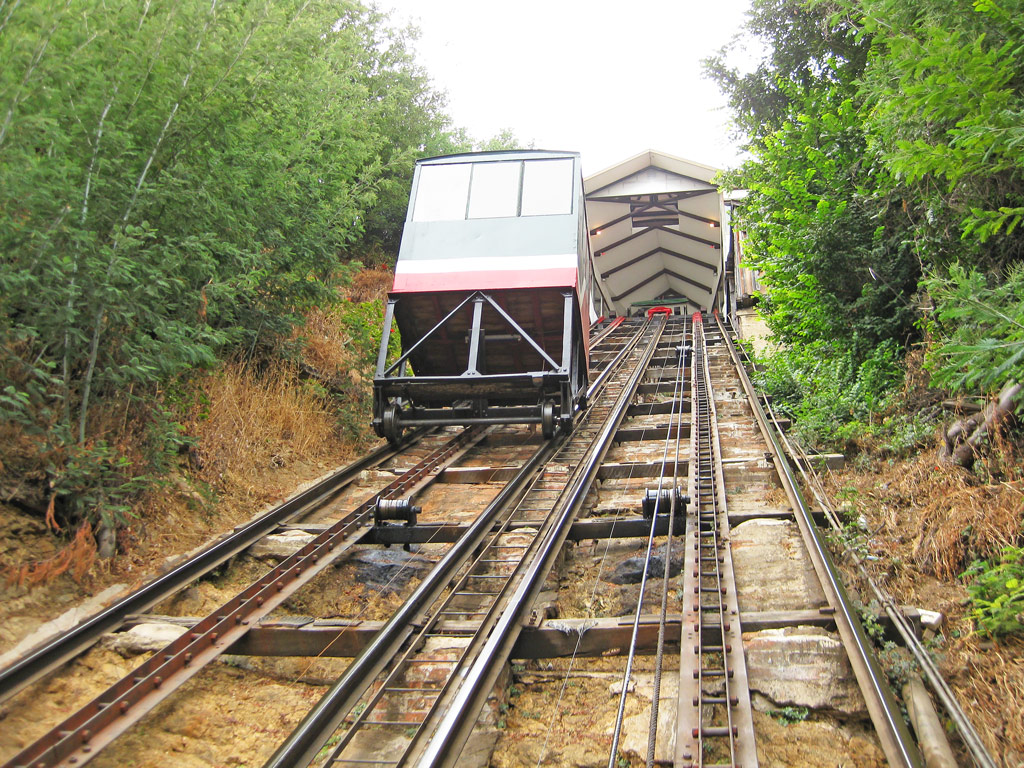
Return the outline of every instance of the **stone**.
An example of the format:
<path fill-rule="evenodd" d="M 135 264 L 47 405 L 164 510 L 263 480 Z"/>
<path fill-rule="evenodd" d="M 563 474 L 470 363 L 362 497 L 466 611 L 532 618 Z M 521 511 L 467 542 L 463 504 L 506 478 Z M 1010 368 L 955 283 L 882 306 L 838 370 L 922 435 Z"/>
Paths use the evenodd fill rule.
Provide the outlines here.
<path fill-rule="evenodd" d="M 421 557 L 398 548 L 389 548 L 385 549 L 370 549 L 359 552 L 353 557 L 357 564 L 356 575 L 358 582 L 370 588 L 393 592 L 400 590 L 414 577 L 420 578 L 431 566 L 430 562 Z"/>
<path fill-rule="evenodd" d="M 274 559 L 283 560 L 294 554 L 307 544 L 316 538 L 315 534 L 299 530 L 292 530 L 270 535 L 265 537 L 250 547 L 249 554 L 255 558 L 264 559 Z"/>
<path fill-rule="evenodd" d="M 801 722 L 785 722 L 768 713 L 755 711 L 753 716 L 757 740 L 757 754 L 760 766 L 856 766 L 860 768 L 885 768 L 888 764 L 869 723 L 836 721 L 826 717 L 817 717 Z"/>
<path fill-rule="evenodd" d="M 162 649 L 189 630 L 185 627 L 163 622 L 154 622 L 136 625 L 127 631 L 105 635 L 102 641 L 103 646 L 115 651 L 125 658 L 143 653 L 152 652 Z"/>
<path fill-rule="evenodd" d="M 779 707 L 790 706 L 830 711 L 857 717 L 866 715 L 866 707 L 841 642 L 836 636 L 819 627 L 788 627 L 780 629 L 772 629 L 744 635 L 745 656 L 749 686 Z"/>
<path fill-rule="evenodd" d="M 636 696 L 642 703 L 640 711 L 624 718 L 620 751 L 627 755 L 635 755 L 642 761 L 646 760 L 648 746 L 651 710 L 651 704 L 654 694 L 653 673 L 639 671 L 636 675 Z M 671 765 L 674 755 L 677 721 L 676 716 L 678 700 L 678 675 L 667 673 L 662 676 L 659 694 L 657 737 L 655 755 L 656 764 Z"/>
<path fill-rule="evenodd" d="M 639 556 L 629 558 L 619 563 L 611 574 L 604 580 L 617 585 L 634 584 L 640 583 L 643 577 L 645 557 Z M 664 577 L 665 548 L 653 552 L 647 579 Z M 678 575 L 682 568 L 682 558 L 674 555 L 670 567 L 670 578 Z M 682 548 L 676 545 L 673 552 L 679 552 Z"/>
<path fill-rule="evenodd" d="M 940 612 L 923 609 L 918 609 L 921 625 L 926 628 L 935 631 L 940 629 L 944 620 L 944 615 Z"/>
<path fill-rule="evenodd" d="M 798 610 L 826 605 L 826 601 L 812 566 L 809 561 L 798 527 L 794 521 L 773 519 L 753 519 L 732 528 L 730 537 L 740 611 Z"/>
<path fill-rule="evenodd" d="M 42 624 L 10 650 L 0 656 L 0 668 L 15 662 L 32 649 L 55 637 L 68 631 L 109 605 L 128 588 L 126 584 L 114 584 L 87 601 L 72 608 L 53 620 Z"/>
<path fill-rule="evenodd" d="M 613 696 L 621 696 L 623 685 L 623 681 L 620 679 L 609 686 L 609 693 Z M 626 685 L 627 693 L 633 693 L 636 688 L 637 682 L 635 678 L 631 676 L 627 684 Z"/>

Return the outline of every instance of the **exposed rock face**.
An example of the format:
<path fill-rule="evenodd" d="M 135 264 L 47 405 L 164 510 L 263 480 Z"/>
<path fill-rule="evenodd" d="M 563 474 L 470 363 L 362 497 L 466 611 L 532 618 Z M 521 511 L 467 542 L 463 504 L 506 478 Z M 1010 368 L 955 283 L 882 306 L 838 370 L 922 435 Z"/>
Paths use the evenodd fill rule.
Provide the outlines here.
<path fill-rule="evenodd" d="M 866 716 L 866 708 L 840 640 L 822 628 L 812 627 L 789 627 L 745 634 L 744 638 L 747 672 L 751 689 L 759 692 L 779 706 L 793 706 L 837 712 L 849 716 Z"/>
<path fill-rule="evenodd" d="M 159 650 L 175 640 L 187 631 L 188 627 L 162 622 L 152 622 L 138 625 L 125 632 L 111 634 L 104 637 L 103 644 L 107 647 L 126 657 Z"/>
<path fill-rule="evenodd" d="M 292 555 L 315 538 L 314 534 L 297 530 L 293 530 L 267 536 L 250 547 L 249 554 L 257 558 L 283 560 Z"/>
<path fill-rule="evenodd" d="M 385 591 L 396 592 L 403 588 L 414 577 L 420 578 L 430 567 L 431 563 L 421 557 L 398 548 L 363 550 L 354 556 L 357 566 L 356 577 L 364 586 Z"/>
<path fill-rule="evenodd" d="M 861 768 L 884 768 L 888 763 L 871 729 L 870 724 L 850 723 L 838 723 L 830 719 L 814 720 L 785 724 L 767 714 L 755 711 L 754 716 L 758 762 L 761 768 L 788 768 L 792 766 L 857 766 Z"/>
<path fill-rule="evenodd" d="M 798 609 L 824 605 L 826 601 L 813 570 L 805 554 L 805 548 L 795 522 L 785 520 L 755 519 L 736 526 L 731 532 L 732 555 L 736 573 L 736 582 L 740 610 L 755 610 L 760 611 Z"/>

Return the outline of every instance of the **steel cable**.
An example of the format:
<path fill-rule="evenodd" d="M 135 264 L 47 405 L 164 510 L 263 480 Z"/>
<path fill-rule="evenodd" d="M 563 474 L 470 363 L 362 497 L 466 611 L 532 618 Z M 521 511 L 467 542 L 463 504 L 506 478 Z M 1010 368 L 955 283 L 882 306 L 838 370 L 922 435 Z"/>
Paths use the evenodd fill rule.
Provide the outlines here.
<path fill-rule="evenodd" d="M 577 639 L 554 707 L 550 723 L 536 765 L 540 766 L 547 753 L 547 747 L 553 730 L 554 720 L 561 708 L 561 703 L 575 664 L 586 628 L 582 627 L 578 630 Z M 590 605 L 593 606 L 607 559 L 614 537 L 615 525 L 622 516 L 617 513 L 612 520 L 612 525 L 598 567 L 590 597 Z M 621 352 L 599 376 L 595 386 L 606 378 L 610 368 L 619 360 L 622 355 Z M 624 479 L 628 483 L 633 477 L 634 468 L 631 466 L 627 475 Z M 641 331 L 650 324 L 649 319 L 641 329 Z M 645 426 L 642 432 L 647 431 Z"/>
<path fill-rule="evenodd" d="M 677 364 L 678 374 L 674 388 L 674 413 L 676 420 L 675 451 L 673 471 L 673 490 L 670 500 L 670 508 L 664 562 L 662 592 L 654 677 L 646 763 L 647 768 L 653 768 L 656 748 L 662 671 L 663 667 L 664 647 L 670 574 L 672 558 L 672 544 L 674 533 L 674 522 L 677 504 L 677 495 L 675 491 L 678 480 L 679 449 L 683 409 L 683 394 L 681 382 L 685 381 L 684 365 L 685 361 L 686 321 L 684 320 L 683 331 Z M 669 435 L 671 435 L 672 419 L 670 415 L 669 426 Z"/>
<path fill-rule="evenodd" d="M 613 730 L 613 740 L 609 756 L 608 768 L 615 768 L 615 765 L 624 717 L 625 705 L 629 687 L 629 681 L 634 660 L 645 591 L 656 537 L 658 510 L 661 503 L 667 461 L 672 432 L 670 417 L 669 428 L 666 438 L 659 475 L 658 486 L 648 540 L 632 632 L 615 724 Z M 673 385 L 673 395 L 680 393 L 679 384 L 683 377 L 681 367 L 677 369 L 676 379 Z M 670 566 L 666 558 L 665 567 L 665 574 L 669 572 Z M 678 457 L 678 428 L 677 426 L 676 447 Z M 667 589 L 663 594 L 663 605 L 667 595 Z M 671 512 L 669 522 L 671 538 Z M 676 468 L 673 473 L 673 483 L 675 479 Z M 656 707 L 656 698 L 651 707 Z M 670 509 L 674 511 L 674 500 Z M 648 752 L 653 751 L 649 743 Z M 673 489 L 672 495 L 674 499 L 675 494 Z"/>

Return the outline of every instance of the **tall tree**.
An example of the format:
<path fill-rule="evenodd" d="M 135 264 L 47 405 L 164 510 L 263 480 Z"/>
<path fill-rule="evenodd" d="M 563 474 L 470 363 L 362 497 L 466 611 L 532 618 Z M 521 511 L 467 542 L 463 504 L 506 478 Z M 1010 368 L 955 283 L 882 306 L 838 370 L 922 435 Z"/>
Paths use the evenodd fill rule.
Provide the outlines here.
<path fill-rule="evenodd" d="M 0 245 L 0 419 L 21 424 L 49 457 L 51 497 L 71 498 L 90 461 L 116 471 L 118 452 L 108 444 L 101 416 L 110 398 L 143 393 L 187 367 L 210 364 L 232 348 L 251 352 L 285 334 L 305 307 L 333 299 L 332 272 L 358 241 L 374 209 L 407 174 L 413 157 L 448 131 L 443 101 L 408 53 L 409 32 L 392 29 L 385 17 L 353 0 L 176 0 L 172 3 L 109 3 L 102 0 L 24 1 L 0 5 Z"/>

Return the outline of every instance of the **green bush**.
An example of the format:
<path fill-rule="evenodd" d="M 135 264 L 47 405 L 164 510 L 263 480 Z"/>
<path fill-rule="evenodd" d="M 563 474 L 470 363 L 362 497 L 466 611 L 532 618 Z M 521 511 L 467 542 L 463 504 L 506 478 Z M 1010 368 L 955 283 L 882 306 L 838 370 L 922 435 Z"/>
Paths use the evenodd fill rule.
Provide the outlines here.
<path fill-rule="evenodd" d="M 781 409 L 793 417 L 795 434 L 807 444 L 817 447 L 842 445 L 868 427 L 882 422 L 881 412 L 889 407 L 893 391 L 902 379 L 896 344 L 889 342 L 878 344 L 859 365 L 848 350 L 823 342 L 817 342 L 778 350 L 758 361 L 764 366 L 759 376 L 761 385 Z"/>
<path fill-rule="evenodd" d="M 961 577 L 972 579 L 967 587 L 972 606 L 972 615 L 980 634 L 993 637 L 1024 632 L 1024 547 L 1004 547 L 999 563 L 980 560 L 974 561 Z"/>
<path fill-rule="evenodd" d="M 930 332 L 938 340 L 928 352 L 927 364 L 932 372 L 933 383 L 962 392 L 997 391 L 1007 383 L 1024 379 L 1024 265 L 1017 264 L 1007 269 L 1003 276 L 987 275 L 975 269 L 952 264 L 946 276 L 934 274 L 924 283 L 937 307 L 928 323 Z"/>

